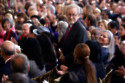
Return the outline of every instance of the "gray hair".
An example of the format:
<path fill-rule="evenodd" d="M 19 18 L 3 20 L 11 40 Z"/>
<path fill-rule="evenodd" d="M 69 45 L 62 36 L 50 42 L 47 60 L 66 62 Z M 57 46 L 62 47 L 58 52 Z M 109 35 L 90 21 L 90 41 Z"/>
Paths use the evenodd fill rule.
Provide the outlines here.
<path fill-rule="evenodd" d="M 109 54 L 108 60 L 110 61 L 114 56 L 115 49 L 114 38 L 113 33 L 111 31 L 107 30 L 101 32 L 107 32 L 108 33 L 108 37 L 110 42 L 108 46 Z"/>
<path fill-rule="evenodd" d="M 26 55 L 22 54 L 19 54 L 15 55 L 11 62 L 11 66 L 12 72 L 17 73 L 22 73 L 27 74 L 28 72 L 28 67 L 30 66 L 29 61 Z M 19 62 L 16 60 L 20 60 L 20 62 Z"/>
<path fill-rule="evenodd" d="M 66 30 L 68 27 L 68 23 L 65 21 L 59 21 L 57 27 L 58 25 L 57 30 L 57 31 L 59 35 L 59 42 L 65 33 L 66 31 Z"/>
<path fill-rule="evenodd" d="M 3 29 L 4 27 L 4 25 L 7 20 L 10 24 L 11 25 L 10 29 L 13 25 L 13 23 L 11 19 L 9 18 L 5 18 L 2 20 L 2 24 L 1 22 Z"/>
<path fill-rule="evenodd" d="M 25 23 L 21 26 L 23 27 L 27 25 L 28 25 L 28 29 L 29 28 L 33 25 L 30 23 Z"/>
<path fill-rule="evenodd" d="M 77 8 L 77 14 L 81 14 L 81 10 L 79 6 L 75 4 L 70 4 L 72 5 L 68 5 L 65 10 L 65 14 L 67 14 L 67 11 L 72 8 Z"/>

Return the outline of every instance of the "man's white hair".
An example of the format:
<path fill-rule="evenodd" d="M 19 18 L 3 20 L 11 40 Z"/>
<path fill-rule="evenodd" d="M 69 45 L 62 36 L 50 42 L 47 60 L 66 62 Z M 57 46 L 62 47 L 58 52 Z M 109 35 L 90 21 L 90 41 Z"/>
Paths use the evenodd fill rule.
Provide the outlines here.
<path fill-rule="evenodd" d="M 33 25 L 30 23 L 24 23 L 22 26 L 22 27 L 27 26 L 29 28 Z"/>
<path fill-rule="evenodd" d="M 67 11 L 72 8 L 77 8 L 77 14 L 80 14 L 81 12 L 80 7 L 76 4 L 71 4 L 67 6 L 65 10 L 66 15 L 67 13 Z"/>

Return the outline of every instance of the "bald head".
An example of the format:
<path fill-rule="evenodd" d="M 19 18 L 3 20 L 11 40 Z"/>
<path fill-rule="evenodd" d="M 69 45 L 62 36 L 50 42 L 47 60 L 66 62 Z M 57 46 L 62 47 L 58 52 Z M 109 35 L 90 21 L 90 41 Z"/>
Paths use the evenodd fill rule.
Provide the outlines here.
<path fill-rule="evenodd" d="M 1 51 L 5 53 L 4 54 L 7 56 L 10 56 L 14 54 L 15 52 L 15 46 L 13 42 L 6 40 L 8 41 L 4 41 L 1 47 Z"/>

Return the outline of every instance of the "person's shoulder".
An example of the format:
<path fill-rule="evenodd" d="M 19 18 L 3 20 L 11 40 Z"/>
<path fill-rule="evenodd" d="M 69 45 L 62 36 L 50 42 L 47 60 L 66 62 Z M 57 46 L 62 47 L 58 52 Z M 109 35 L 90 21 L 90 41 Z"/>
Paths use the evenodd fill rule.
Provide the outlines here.
<path fill-rule="evenodd" d="M 29 83 L 38 83 L 36 81 L 29 79 Z"/>

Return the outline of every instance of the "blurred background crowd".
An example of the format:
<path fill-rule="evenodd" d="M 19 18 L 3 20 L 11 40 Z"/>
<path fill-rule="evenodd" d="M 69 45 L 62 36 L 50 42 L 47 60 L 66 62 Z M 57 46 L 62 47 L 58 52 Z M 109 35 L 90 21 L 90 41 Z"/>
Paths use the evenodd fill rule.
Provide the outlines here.
<path fill-rule="evenodd" d="M 3 83 L 125 83 L 125 0 L 0 0 L 0 82 Z"/>

